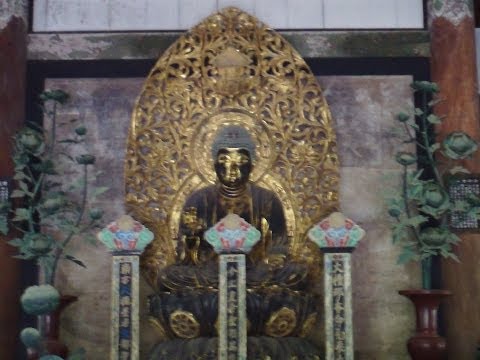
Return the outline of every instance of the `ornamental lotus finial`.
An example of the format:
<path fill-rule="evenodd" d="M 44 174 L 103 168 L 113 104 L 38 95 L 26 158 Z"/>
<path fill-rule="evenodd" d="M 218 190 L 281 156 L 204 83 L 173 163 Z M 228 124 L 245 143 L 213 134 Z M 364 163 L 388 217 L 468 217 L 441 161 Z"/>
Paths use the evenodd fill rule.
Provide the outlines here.
<path fill-rule="evenodd" d="M 223 218 L 216 224 L 206 231 L 204 236 L 206 241 L 213 246 L 215 252 L 220 254 L 231 253 L 249 253 L 253 247 L 261 238 L 261 232 L 258 230 L 239 216 L 235 214 L 229 214 Z"/>
<path fill-rule="evenodd" d="M 139 222 L 135 220 L 129 215 L 122 215 L 120 218 L 112 222 L 97 234 L 97 238 L 111 251 L 138 251 L 142 252 L 148 244 L 152 241 L 154 236 L 151 231 Z"/>
<path fill-rule="evenodd" d="M 341 212 L 335 212 L 311 228 L 308 233 L 308 238 L 321 248 L 330 248 L 355 247 L 359 241 L 365 236 L 365 230 L 363 229 L 352 220 L 347 218 Z"/>

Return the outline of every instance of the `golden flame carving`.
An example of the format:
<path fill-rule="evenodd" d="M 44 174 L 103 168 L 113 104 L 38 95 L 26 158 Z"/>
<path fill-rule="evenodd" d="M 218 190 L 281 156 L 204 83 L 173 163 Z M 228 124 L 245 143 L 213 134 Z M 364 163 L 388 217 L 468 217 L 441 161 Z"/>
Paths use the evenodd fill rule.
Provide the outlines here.
<path fill-rule="evenodd" d="M 338 164 L 335 139 L 330 112 L 314 75 L 299 54 L 277 33 L 251 16 L 235 8 L 227 8 L 209 17 L 181 37 L 161 56 L 148 76 L 134 109 L 128 143 L 125 172 L 127 207 L 134 217 L 152 229 L 155 234 L 155 240 L 143 256 L 143 266 L 151 283 L 156 277 L 158 269 L 175 261 L 178 226 L 182 207 L 189 194 L 215 180 L 210 148 L 217 129 L 226 124 L 240 124 L 250 131 L 256 143 L 257 157 L 252 179 L 259 185 L 274 191 L 283 203 L 291 243 L 290 252 L 294 257 L 310 251 L 305 243 L 307 230 L 323 217 L 338 208 Z"/>

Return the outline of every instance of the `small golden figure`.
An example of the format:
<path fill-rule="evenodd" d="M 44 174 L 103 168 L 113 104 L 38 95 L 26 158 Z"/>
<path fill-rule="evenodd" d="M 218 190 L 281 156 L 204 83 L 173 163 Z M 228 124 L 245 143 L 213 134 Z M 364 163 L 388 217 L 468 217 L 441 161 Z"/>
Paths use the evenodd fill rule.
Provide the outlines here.
<path fill-rule="evenodd" d="M 184 260 L 182 261 L 186 264 L 198 264 L 198 251 L 200 244 L 200 238 L 199 234 L 203 233 L 205 227 L 202 221 L 197 216 L 197 212 L 195 207 L 189 207 L 185 209 L 182 215 L 182 224 L 187 228 L 187 233 L 181 237 L 184 244 L 185 248 Z"/>

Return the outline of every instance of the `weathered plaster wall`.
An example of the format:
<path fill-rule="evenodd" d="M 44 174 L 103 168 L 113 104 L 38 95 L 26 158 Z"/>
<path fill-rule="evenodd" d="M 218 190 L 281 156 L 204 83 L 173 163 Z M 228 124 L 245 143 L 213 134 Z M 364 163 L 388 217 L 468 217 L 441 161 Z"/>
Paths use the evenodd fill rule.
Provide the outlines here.
<path fill-rule="evenodd" d="M 0 3 L 0 28 L 4 28 L 13 16 L 18 17 L 22 19 L 24 24 L 28 24 L 28 0 L 2 0 Z"/>
<path fill-rule="evenodd" d="M 407 300 L 398 295 L 397 291 L 404 288 L 419 287 L 419 270 L 415 265 L 403 266 L 397 265 L 398 249 L 392 245 L 387 214 L 384 201 L 387 192 L 398 185 L 400 170 L 394 159 L 398 139 L 393 137 L 391 131 L 395 124 L 393 117 L 399 110 L 412 108 L 412 96 L 409 85 L 412 80 L 409 76 L 332 76 L 319 78 L 336 124 L 337 139 L 341 168 L 340 200 L 342 211 L 360 224 L 367 232 L 367 236 L 360 243 L 352 256 L 352 269 L 355 345 L 356 360 L 387 360 L 408 359 L 405 343 L 414 330 L 413 309 Z"/>
<path fill-rule="evenodd" d="M 393 159 L 394 141 L 389 132 L 394 123 L 393 114 L 403 108 L 411 106 L 412 100 L 409 84 L 412 79 L 408 76 L 328 76 L 319 78 L 336 124 L 341 164 L 341 206 L 343 211 L 362 225 L 367 231 L 367 235 L 353 255 L 354 309 L 354 320 L 356 351 L 356 359 L 398 360 L 407 358 L 404 344 L 413 329 L 413 312 L 408 301 L 397 294 L 397 290 L 418 285 L 419 276 L 416 268 L 396 265 L 397 250 L 391 243 L 382 190 L 396 184 L 388 176 L 396 178 L 400 171 Z M 96 167 L 106 172 L 97 183 L 112 188 L 100 198 L 101 205 L 107 210 L 104 221 L 108 222 L 123 212 L 123 166 L 125 143 L 133 102 L 140 91 L 143 79 L 48 79 L 45 87 L 63 89 L 71 94 L 72 98 L 68 106 L 62 109 L 61 118 L 68 119 L 74 117 L 85 123 L 90 131 L 89 149 L 97 155 Z M 88 269 L 83 269 L 71 264 L 63 264 L 57 280 L 62 292 L 78 295 L 80 300 L 65 311 L 62 325 L 62 336 L 71 348 L 83 346 L 87 351 L 89 360 L 105 360 L 109 347 L 110 272 L 110 257 L 102 245 L 95 247 L 82 243 L 78 238 L 74 244 L 73 254 L 86 262 Z M 142 333 L 142 353 L 146 354 L 154 338 L 143 314 Z M 142 290 L 144 294 L 149 291 L 145 284 Z"/>
<path fill-rule="evenodd" d="M 255 16 L 276 28 L 287 29 L 354 28 L 423 28 L 423 11 L 422 0 L 343 0 L 180 0 L 98 0 L 94 1 L 76 0 L 36 0 L 34 4 L 33 19 L 33 31 L 107 31 L 130 30 L 164 30 L 187 29 L 194 25 L 210 14 L 227 6 L 235 6 Z"/>

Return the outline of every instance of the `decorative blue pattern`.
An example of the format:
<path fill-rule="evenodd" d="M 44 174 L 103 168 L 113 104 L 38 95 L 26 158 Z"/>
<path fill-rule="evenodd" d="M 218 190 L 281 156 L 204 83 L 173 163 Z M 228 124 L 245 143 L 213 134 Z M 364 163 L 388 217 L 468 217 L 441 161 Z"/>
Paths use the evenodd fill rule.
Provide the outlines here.
<path fill-rule="evenodd" d="M 132 331 L 131 327 L 132 321 L 132 264 L 129 262 L 119 262 L 119 268 L 120 280 L 118 293 L 120 306 L 119 319 L 119 338 L 118 349 L 119 359 L 126 360 L 131 359 L 132 355 Z"/>

